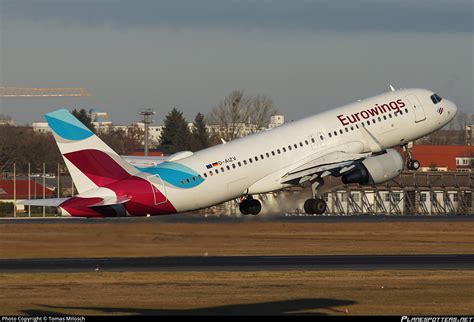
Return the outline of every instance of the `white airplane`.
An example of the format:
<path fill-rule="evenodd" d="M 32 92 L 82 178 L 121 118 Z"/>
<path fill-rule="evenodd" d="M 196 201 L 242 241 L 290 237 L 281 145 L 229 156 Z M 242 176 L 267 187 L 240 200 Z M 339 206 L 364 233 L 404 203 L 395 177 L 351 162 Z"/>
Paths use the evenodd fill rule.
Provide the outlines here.
<path fill-rule="evenodd" d="M 392 91 L 324 112 L 270 130 L 257 133 L 193 153 L 188 151 L 177 153 L 150 166 L 139 166 L 140 162 L 150 162 L 150 158 L 123 159 L 89 130 L 65 109 L 58 110 L 45 115 L 79 194 L 70 198 L 35 200 L 24 204 L 58 206 L 62 215 L 89 217 L 162 215 L 195 210 L 208 207 L 241 197 L 240 208 L 242 214 L 258 214 L 262 207 L 260 202 L 251 196 L 311 182 L 313 197 L 305 201 L 304 208 L 307 213 L 316 214 L 324 213 L 326 209 L 325 201 L 317 196 L 318 189 L 324 184 L 324 178 L 328 176 L 342 177 L 343 183 L 375 184 L 387 181 L 399 175 L 404 167 L 403 159 L 395 147 L 404 146 L 443 127 L 454 118 L 458 109 L 454 103 L 428 90 L 416 88 L 397 90 Z M 409 155 L 406 168 L 415 170 L 421 165 Z"/>

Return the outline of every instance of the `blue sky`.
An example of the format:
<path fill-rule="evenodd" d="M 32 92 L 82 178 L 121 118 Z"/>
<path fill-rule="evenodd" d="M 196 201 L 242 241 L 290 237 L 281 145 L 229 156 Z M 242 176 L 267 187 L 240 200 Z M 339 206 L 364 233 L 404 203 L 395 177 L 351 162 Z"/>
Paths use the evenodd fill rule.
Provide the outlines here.
<path fill-rule="evenodd" d="M 84 87 L 92 93 L 91 97 L 77 99 L 0 99 L 0 113 L 9 114 L 20 124 L 41 120 L 42 114 L 62 106 L 81 108 L 97 107 L 108 112 L 115 123 L 129 123 L 138 119 L 138 111 L 144 107 L 153 107 L 158 113 L 155 120 L 160 124 L 163 117 L 173 106 L 179 107 L 190 121 L 198 111 L 206 113 L 233 89 L 244 89 L 247 94 L 264 94 L 273 98 L 279 110 L 289 121 L 388 90 L 388 86 L 429 88 L 455 101 L 463 111 L 473 111 L 473 1 L 447 0 L 414 1 L 370 0 L 279 1 L 187 0 L 161 1 L 100 0 L 96 1 L 64 0 L 60 1 L 0 0 L 0 82 L 5 85 L 35 87 Z"/>

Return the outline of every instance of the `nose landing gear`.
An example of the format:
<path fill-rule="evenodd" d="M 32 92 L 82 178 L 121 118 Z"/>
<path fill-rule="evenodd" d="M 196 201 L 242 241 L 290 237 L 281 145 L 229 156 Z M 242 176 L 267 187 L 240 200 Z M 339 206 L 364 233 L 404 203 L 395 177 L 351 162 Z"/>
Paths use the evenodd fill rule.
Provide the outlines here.
<path fill-rule="evenodd" d="M 407 144 L 402 146 L 404 150 L 407 154 L 407 158 L 406 167 L 408 170 L 412 170 L 415 171 L 419 169 L 421 165 L 421 164 L 418 160 L 414 160 L 413 157 L 411 149 L 412 145 L 413 144 Z"/>
<path fill-rule="evenodd" d="M 247 196 L 240 201 L 239 208 L 240 212 L 244 215 L 258 215 L 261 210 L 262 206 L 259 200 L 255 199 L 254 200 L 252 196 Z"/>

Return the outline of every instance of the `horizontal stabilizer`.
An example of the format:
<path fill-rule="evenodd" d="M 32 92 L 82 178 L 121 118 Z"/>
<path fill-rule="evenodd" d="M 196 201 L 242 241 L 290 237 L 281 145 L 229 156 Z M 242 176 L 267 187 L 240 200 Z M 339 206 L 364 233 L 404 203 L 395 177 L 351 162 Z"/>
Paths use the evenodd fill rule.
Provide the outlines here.
<path fill-rule="evenodd" d="M 56 207 L 58 206 L 70 198 L 50 198 L 46 199 L 36 199 L 19 201 L 15 204 L 19 205 L 40 206 L 47 206 Z"/>
<path fill-rule="evenodd" d="M 115 198 L 105 198 L 101 201 L 96 203 L 89 206 L 88 205 L 89 208 L 107 206 L 116 205 L 125 203 L 129 201 L 130 199 L 129 197 L 121 196 L 123 197 Z"/>

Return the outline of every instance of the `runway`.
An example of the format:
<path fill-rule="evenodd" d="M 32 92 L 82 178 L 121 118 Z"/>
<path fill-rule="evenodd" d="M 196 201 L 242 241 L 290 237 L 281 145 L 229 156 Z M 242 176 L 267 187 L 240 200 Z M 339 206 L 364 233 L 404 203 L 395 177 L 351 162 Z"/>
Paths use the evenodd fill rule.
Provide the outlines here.
<path fill-rule="evenodd" d="M 105 258 L 19 259 L 12 259 L 0 260 L 0 272 L 78 272 L 111 271 L 121 272 L 126 271 L 257 271 L 280 270 L 361 270 L 401 269 L 428 270 L 474 269 L 474 254 L 423 254 L 419 255 L 327 255 L 305 256 L 207 256 L 193 257 L 189 256 L 179 257 L 147 257 Z"/>
<path fill-rule="evenodd" d="M 427 216 L 407 215 L 403 216 L 389 215 L 356 215 L 344 216 L 304 215 L 299 216 L 282 214 L 278 215 L 250 216 L 209 216 L 207 217 L 193 214 L 179 213 L 181 214 L 146 217 L 95 218 L 55 217 L 17 217 L 19 218 L 6 217 L 0 218 L 0 224 L 101 224 L 105 223 L 116 224 L 124 224 L 145 222 L 150 223 L 188 223 L 192 224 L 213 223 L 233 223 L 264 222 L 313 223 L 346 223 L 363 222 L 367 223 L 388 222 L 470 222 L 474 221 L 474 215 L 445 215 Z"/>

